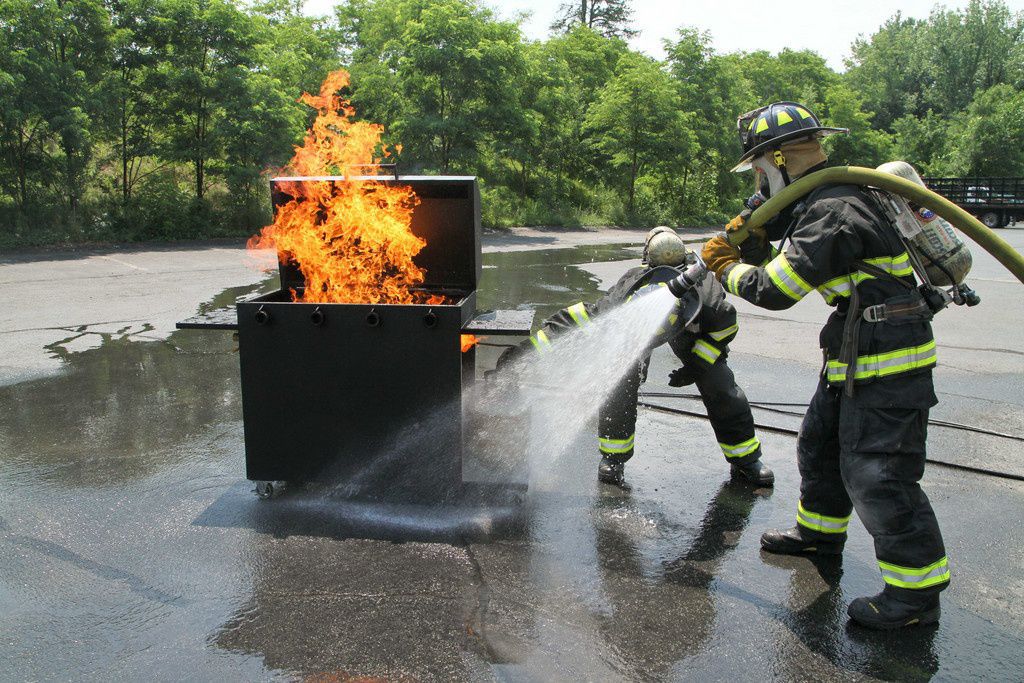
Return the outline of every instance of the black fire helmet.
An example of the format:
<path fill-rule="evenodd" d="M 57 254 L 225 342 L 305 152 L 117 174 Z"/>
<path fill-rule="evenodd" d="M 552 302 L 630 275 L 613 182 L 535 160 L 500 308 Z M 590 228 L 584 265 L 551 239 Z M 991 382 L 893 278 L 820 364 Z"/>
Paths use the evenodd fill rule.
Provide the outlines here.
<path fill-rule="evenodd" d="M 751 160 L 769 149 L 776 149 L 784 143 L 804 138 L 816 137 L 820 138 L 837 133 L 848 133 L 849 129 L 822 126 L 819 120 L 809 108 L 795 102 L 776 102 L 741 115 L 736 122 L 742 145 L 743 154 L 732 172 L 746 171 L 751 168 Z"/>

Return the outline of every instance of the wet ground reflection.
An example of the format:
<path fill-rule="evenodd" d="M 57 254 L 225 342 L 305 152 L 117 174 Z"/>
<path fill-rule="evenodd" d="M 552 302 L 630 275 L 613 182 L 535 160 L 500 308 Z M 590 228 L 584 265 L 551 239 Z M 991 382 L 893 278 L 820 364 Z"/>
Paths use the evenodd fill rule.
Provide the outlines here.
<path fill-rule="evenodd" d="M 843 562 L 769 556 L 758 552 L 758 536 L 765 527 L 791 524 L 797 482 L 790 437 L 764 437 L 780 480 L 775 493 L 733 483 L 703 421 L 642 414 L 628 491 L 595 484 L 595 449 L 588 435 L 540 477 L 522 507 L 507 499 L 431 510 L 388 503 L 343 501 L 316 488 L 297 489 L 276 500 L 258 501 L 245 481 L 237 355 L 231 333 L 176 332 L 164 340 L 148 339 L 145 325 L 72 329 L 49 349 L 67 364 L 66 374 L 0 388 L 0 634 L 0 669 L 19 679 L 179 679 L 436 680 L 841 680 L 1018 679 L 1024 664 L 1021 630 L 993 624 L 973 611 L 971 595 L 1017 595 L 1001 586 L 977 587 L 966 577 L 950 591 L 940 626 L 884 635 L 848 626 L 845 611 L 848 600 L 879 588 L 867 536 L 855 534 Z M 532 306 L 540 319 L 563 305 L 597 296 L 601 282 L 584 264 L 637 259 L 636 244 L 485 254 L 480 308 Z M 977 544 L 999 545 L 1016 530 L 958 529 L 954 505 L 944 504 L 950 537 L 975 535 Z M 985 488 L 985 496 L 1018 511 L 1021 491 Z M 220 307 L 254 288 L 232 288 L 200 309 Z M 481 369 L 489 367 L 500 348 L 484 346 L 477 355 Z M 666 375 L 668 359 L 656 359 L 652 378 Z M 1008 550 L 1002 576 L 1018 571 Z M 963 480 L 946 477 L 939 484 L 967 489 Z"/>

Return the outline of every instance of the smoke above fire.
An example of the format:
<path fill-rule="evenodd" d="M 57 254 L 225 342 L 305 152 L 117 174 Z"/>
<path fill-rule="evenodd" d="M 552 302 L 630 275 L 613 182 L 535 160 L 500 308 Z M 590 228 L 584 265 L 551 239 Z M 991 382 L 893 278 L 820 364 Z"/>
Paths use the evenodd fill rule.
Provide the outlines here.
<path fill-rule="evenodd" d="M 385 183 L 367 175 L 369 168 L 401 152 L 400 145 L 388 150 L 382 143 L 383 125 L 355 120 L 355 109 L 339 92 L 351 83 L 348 72 L 340 70 L 328 74 L 317 96 L 306 93 L 299 100 L 317 111 L 316 117 L 283 173 L 294 178 L 277 184 L 292 199 L 276 208 L 274 222 L 248 241 L 249 249 L 275 249 L 281 262 L 296 262 L 306 281 L 304 290 L 292 290 L 292 300 L 311 303 L 443 303 L 444 298 L 413 290 L 424 281 L 424 271 L 412 261 L 427 243 L 411 231 L 412 214 L 419 201 L 410 187 Z M 344 181 L 332 180 L 326 176 L 344 176 Z"/>

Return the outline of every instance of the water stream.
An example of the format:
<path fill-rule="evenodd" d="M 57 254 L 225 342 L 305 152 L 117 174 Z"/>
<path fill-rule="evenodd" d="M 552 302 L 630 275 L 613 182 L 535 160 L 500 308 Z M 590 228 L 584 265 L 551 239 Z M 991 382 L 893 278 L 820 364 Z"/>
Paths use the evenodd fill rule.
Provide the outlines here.
<path fill-rule="evenodd" d="M 638 297 L 592 320 L 590 324 L 553 338 L 550 348 L 540 351 L 532 350 L 466 393 L 465 402 L 485 414 L 519 420 L 495 444 L 484 443 L 482 456 L 499 464 L 506 453 L 514 460 L 524 446 L 534 482 L 557 466 L 558 461 L 586 431 L 591 430 L 596 453 L 596 417 L 601 407 L 611 396 L 627 373 L 633 372 L 651 351 L 656 332 L 666 319 L 677 301 L 665 287 Z"/>

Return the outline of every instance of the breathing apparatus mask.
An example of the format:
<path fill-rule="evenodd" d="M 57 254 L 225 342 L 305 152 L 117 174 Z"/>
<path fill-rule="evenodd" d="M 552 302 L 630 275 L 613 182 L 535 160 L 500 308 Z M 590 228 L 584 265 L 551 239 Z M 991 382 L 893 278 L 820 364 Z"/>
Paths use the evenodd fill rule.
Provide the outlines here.
<path fill-rule="evenodd" d="M 817 139 L 812 138 L 781 146 L 778 150 L 770 150 L 750 160 L 750 165 L 755 174 L 755 185 L 757 192 L 751 200 L 759 194 L 766 200 L 803 175 L 824 165 L 827 159 Z M 783 211 L 764 226 L 769 240 L 775 241 L 783 238 L 789 225 L 802 208 L 803 202 L 788 205 Z"/>

